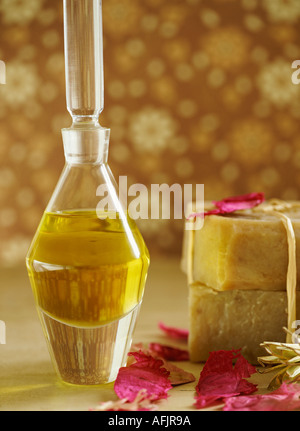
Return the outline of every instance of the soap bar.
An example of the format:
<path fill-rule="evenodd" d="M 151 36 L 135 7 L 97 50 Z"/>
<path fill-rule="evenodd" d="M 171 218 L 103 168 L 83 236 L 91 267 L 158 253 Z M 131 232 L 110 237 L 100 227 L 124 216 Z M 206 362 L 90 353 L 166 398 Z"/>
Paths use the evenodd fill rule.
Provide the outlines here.
<path fill-rule="evenodd" d="M 188 260 L 191 259 L 191 277 L 192 281 L 201 283 L 218 291 L 224 291 L 236 289 L 248 290 L 285 291 L 288 262 L 288 255 L 287 234 L 282 221 L 275 216 L 258 210 L 248 210 L 224 216 L 216 215 L 206 216 L 202 229 L 193 231 L 185 231 L 182 264 L 184 271 L 188 272 Z M 296 257 L 298 270 L 297 285 L 298 289 L 300 280 L 300 209 L 298 208 L 284 213 L 291 218 L 295 234 L 297 247 Z M 193 245 L 189 244 L 192 237 Z"/>
<path fill-rule="evenodd" d="M 286 342 L 286 333 L 283 328 L 287 326 L 287 297 L 286 292 L 280 291 L 273 292 L 260 290 L 235 290 L 218 292 L 199 283 L 195 283 L 189 286 L 189 319 L 190 323 L 189 334 L 189 350 L 191 362 L 203 362 L 207 360 L 210 351 L 240 349 L 245 358 L 253 364 L 257 364 L 257 357 L 265 355 L 266 351 L 259 344 L 267 341 Z M 297 292 L 297 319 L 300 319 L 300 292 Z"/>

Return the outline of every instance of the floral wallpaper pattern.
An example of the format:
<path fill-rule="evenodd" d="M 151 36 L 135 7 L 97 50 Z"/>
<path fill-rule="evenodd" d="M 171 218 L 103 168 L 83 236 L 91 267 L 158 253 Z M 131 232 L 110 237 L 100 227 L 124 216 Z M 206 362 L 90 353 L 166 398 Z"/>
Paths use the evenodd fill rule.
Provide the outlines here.
<path fill-rule="evenodd" d="M 300 199 L 300 87 L 291 82 L 291 63 L 300 57 L 300 0 L 103 0 L 105 96 L 105 108 L 99 123 L 111 129 L 109 164 L 115 176 L 128 175 L 128 183 L 157 184 L 205 184 L 205 199 L 214 199 L 255 191 L 264 191 L 269 198 Z M 0 0 L 0 59 L 6 63 L 6 85 L 0 85 L 0 263 L 5 266 L 24 262 L 24 256 L 64 164 L 61 128 L 70 125 L 70 117 L 66 110 L 65 95 L 62 0 Z M 183 227 L 183 220 L 144 220 L 139 224 L 151 252 L 180 253 Z"/>

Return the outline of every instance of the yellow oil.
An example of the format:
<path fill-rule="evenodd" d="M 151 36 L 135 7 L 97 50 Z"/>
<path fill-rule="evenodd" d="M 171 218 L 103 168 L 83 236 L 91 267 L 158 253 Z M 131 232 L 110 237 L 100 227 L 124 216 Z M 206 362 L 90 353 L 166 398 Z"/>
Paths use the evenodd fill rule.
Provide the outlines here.
<path fill-rule="evenodd" d="M 94 211 L 66 211 L 57 213 L 45 213 L 42 219 L 27 256 L 27 267 L 37 307 L 53 361 L 58 373 L 64 381 L 77 384 L 97 384 L 112 381 L 119 367 L 124 363 L 134 327 L 136 317 L 143 295 L 149 261 L 148 251 L 134 222 L 128 218 L 124 221 L 122 217 L 100 219 Z"/>

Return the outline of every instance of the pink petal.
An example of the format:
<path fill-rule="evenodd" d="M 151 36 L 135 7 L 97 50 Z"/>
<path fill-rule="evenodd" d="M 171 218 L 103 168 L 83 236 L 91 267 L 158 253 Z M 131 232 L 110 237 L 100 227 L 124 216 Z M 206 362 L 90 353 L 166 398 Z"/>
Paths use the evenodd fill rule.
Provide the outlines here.
<path fill-rule="evenodd" d="M 202 408 L 215 402 L 220 401 L 224 398 L 235 396 L 242 394 L 249 394 L 256 391 L 257 386 L 244 379 L 244 377 L 248 377 L 256 371 L 254 367 L 246 361 L 246 359 L 242 357 L 239 350 L 235 350 L 227 351 L 221 350 L 219 351 L 211 352 L 209 357 L 205 364 L 200 376 L 196 389 L 197 394 L 195 398 L 196 400 L 195 406 L 198 408 Z M 236 364 L 233 367 L 233 361 L 236 360 Z"/>
<path fill-rule="evenodd" d="M 150 343 L 149 346 L 149 350 L 153 356 L 158 356 L 166 360 L 175 361 L 188 361 L 189 359 L 189 353 L 188 351 L 160 344 L 161 343 Z"/>
<path fill-rule="evenodd" d="M 182 339 L 186 340 L 188 339 L 189 331 L 185 329 L 181 329 L 167 326 L 163 323 L 161 321 L 158 326 L 163 331 L 170 337 L 176 339 Z"/>
<path fill-rule="evenodd" d="M 234 369 L 236 374 L 241 378 L 249 378 L 252 374 L 256 373 L 256 368 L 251 364 L 241 355 L 237 358 Z"/>
<path fill-rule="evenodd" d="M 278 389 L 270 393 L 247 396 L 246 395 L 233 398 L 227 398 L 225 401 L 224 411 L 288 411 L 295 410 L 300 408 L 300 384 L 289 384 L 283 383 Z"/>
<path fill-rule="evenodd" d="M 215 206 L 224 213 L 229 213 L 240 210 L 250 209 L 264 202 L 265 198 L 263 193 L 252 193 L 248 194 L 238 196 L 226 198 L 220 201 L 214 201 Z"/>
<path fill-rule="evenodd" d="M 196 380 L 194 375 L 170 363 L 166 358 L 167 356 L 171 360 L 185 360 L 187 351 L 167 346 L 163 346 L 158 343 L 149 343 L 149 349 L 145 348 L 141 342 L 132 346 L 133 351 L 139 350 L 139 355 L 142 351 L 145 355 L 150 355 L 155 358 L 163 360 L 163 366 L 166 370 L 170 372 L 169 379 L 172 386 L 175 386 L 195 381 Z M 131 365 L 132 363 L 131 359 L 130 361 Z"/>
<path fill-rule="evenodd" d="M 222 215 L 232 213 L 236 211 L 250 209 L 255 207 L 259 205 L 265 201 L 264 193 L 251 193 L 238 196 L 226 198 L 222 200 L 218 201 L 212 201 L 216 208 L 211 210 L 204 213 L 195 213 L 191 214 L 188 218 L 189 219 L 196 217 L 202 217 L 210 215 Z"/>
<path fill-rule="evenodd" d="M 201 373 L 202 378 L 203 377 L 208 374 L 215 373 L 219 373 L 221 374 L 227 371 L 232 371 L 233 367 L 233 361 L 240 356 L 240 350 L 232 350 L 228 351 L 224 350 L 220 350 L 216 351 L 210 352 L 209 357 L 206 362 Z"/>
<path fill-rule="evenodd" d="M 238 381 L 237 376 L 230 372 L 221 374 L 215 373 L 207 376 L 201 379 L 201 384 L 196 387 L 197 394 L 195 398 L 196 402 L 195 403 L 196 408 L 203 408 L 216 402 L 221 400 L 225 397 L 235 396 L 239 394 L 238 389 L 237 391 Z"/>
<path fill-rule="evenodd" d="M 119 372 L 114 385 L 115 392 L 120 399 L 125 398 L 130 402 L 134 400 L 141 389 L 146 389 L 147 392 L 152 401 L 167 398 L 167 393 L 172 387 L 172 386 L 168 378 L 170 373 L 166 369 L 162 367 L 163 361 L 152 357 L 141 352 L 132 352 L 128 354 L 135 358 L 136 362 L 127 367 L 120 368 Z"/>
<path fill-rule="evenodd" d="M 149 354 L 146 353 L 141 350 L 137 352 L 129 352 L 128 354 L 129 358 L 130 356 L 134 357 L 136 362 L 134 362 L 130 367 L 146 368 L 161 369 L 159 368 L 163 365 L 163 361 L 160 359 L 155 358 Z"/>

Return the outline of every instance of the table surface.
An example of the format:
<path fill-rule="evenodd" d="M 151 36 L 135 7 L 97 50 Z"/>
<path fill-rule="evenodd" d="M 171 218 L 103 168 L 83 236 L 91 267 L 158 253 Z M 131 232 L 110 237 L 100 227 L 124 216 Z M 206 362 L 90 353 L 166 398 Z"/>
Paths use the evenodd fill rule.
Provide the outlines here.
<path fill-rule="evenodd" d="M 117 399 L 113 389 L 113 383 L 105 385 L 88 387 L 79 387 L 62 384 L 58 379 L 51 364 L 46 344 L 34 305 L 32 292 L 25 267 L 0 270 L 0 320 L 4 321 L 6 326 L 6 344 L 0 344 L 0 411 L 87 411 L 98 406 L 102 402 Z M 154 257 L 151 263 L 143 303 L 134 335 L 133 343 L 145 343 L 156 342 L 184 349 L 188 348 L 185 341 L 174 341 L 169 338 L 159 329 L 158 324 L 162 320 L 166 325 L 182 328 L 188 328 L 188 291 L 186 277 L 181 271 L 179 258 Z M 165 411 L 195 411 L 194 403 L 195 387 L 203 365 L 186 362 L 173 363 L 194 374 L 196 381 L 172 388 L 168 393 L 168 399 L 159 401 L 158 410 Z M 258 393 L 265 392 L 271 376 L 267 375 L 256 374 L 251 377 L 251 381 L 258 384 Z"/>

